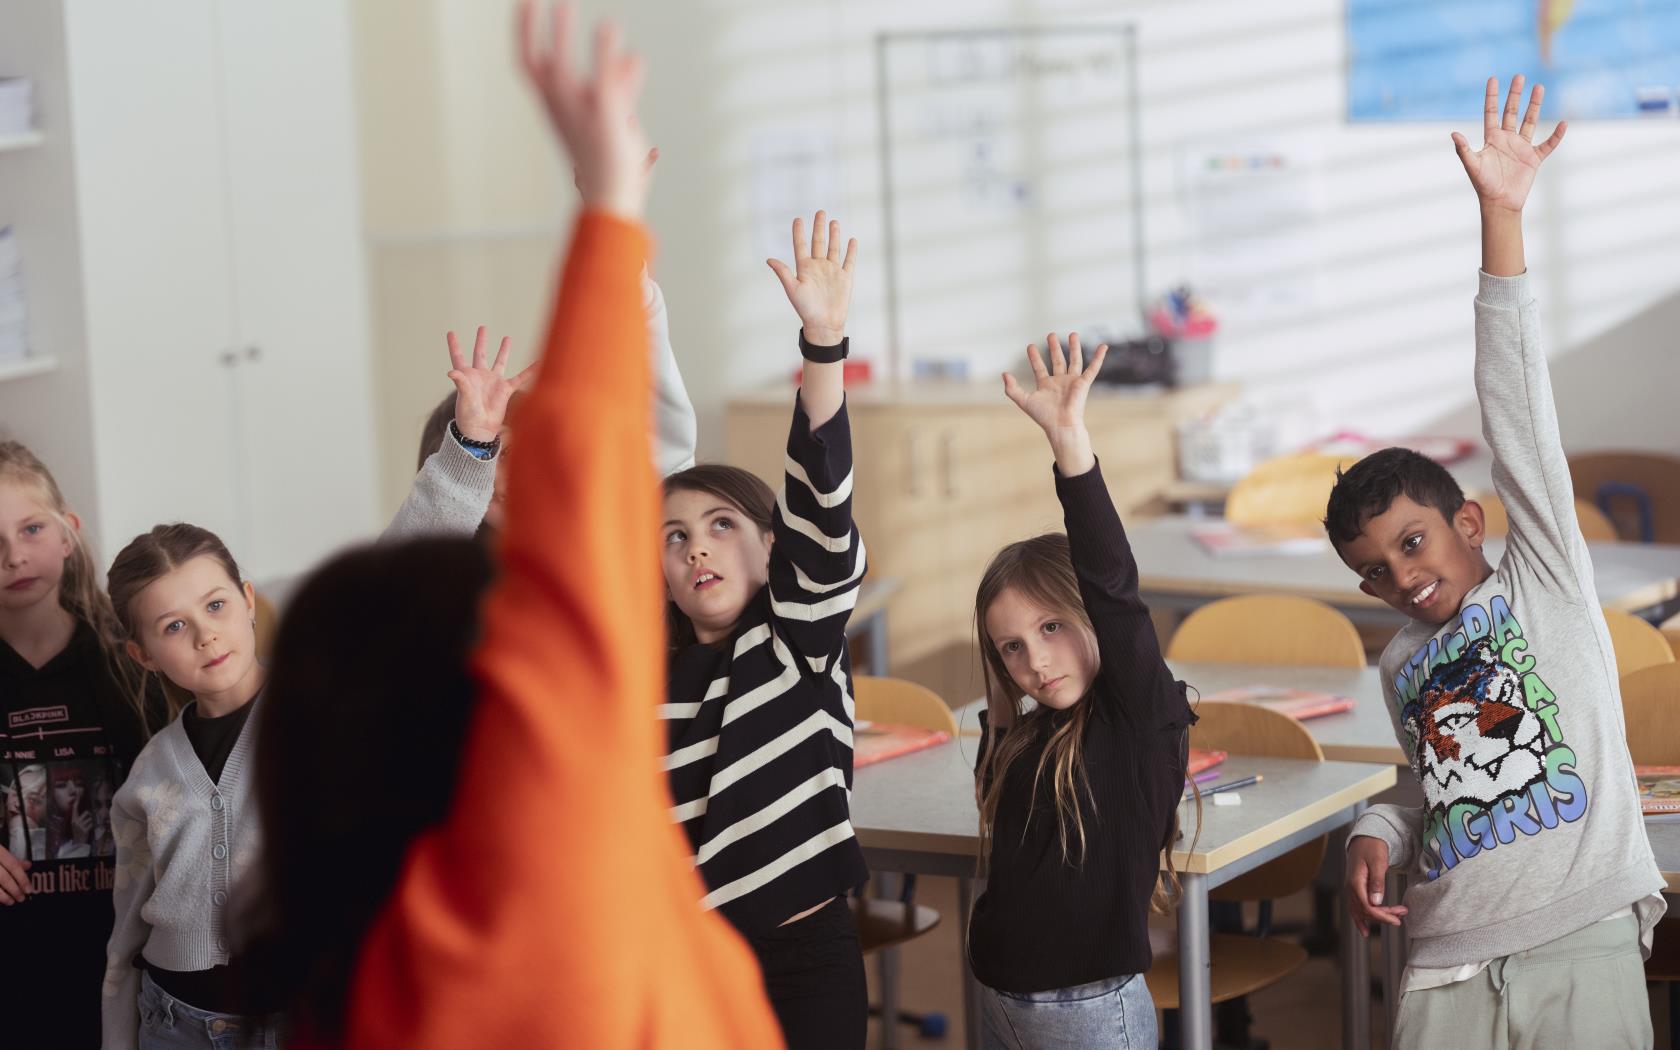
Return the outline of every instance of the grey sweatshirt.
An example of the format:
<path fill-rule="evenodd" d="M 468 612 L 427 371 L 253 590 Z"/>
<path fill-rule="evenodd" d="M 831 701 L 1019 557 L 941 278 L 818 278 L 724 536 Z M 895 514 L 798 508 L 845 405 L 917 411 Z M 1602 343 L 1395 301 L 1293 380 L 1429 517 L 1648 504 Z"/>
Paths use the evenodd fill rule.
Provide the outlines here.
<path fill-rule="evenodd" d="M 467 451 L 447 432 L 437 452 L 428 457 L 412 484 L 409 493 L 381 538 L 390 541 L 429 535 L 472 535 L 481 523 L 493 497 L 497 459 L 481 460 Z M 655 370 L 654 430 L 656 463 L 662 478 L 694 465 L 698 422 L 670 342 L 667 312 L 660 287 L 644 272 L 642 276 L 643 305 Z"/>
<path fill-rule="evenodd" d="M 167 970 L 202 971 L 230 961 L 229 901 L 236 883 L 253 870 L 261 854 L 253 778 L 257 711 L 253 710 L 235 743 L 218 781 L 212 781 L 194 750 L 179 716 L 147 743 L 112 802 L 111 823 L 117 849 L 114 888 L 115 918 L 103 987 L 103 1050 L 123 1050 L 137 1046 L 139 970 L 133 965 L 136 954 Z"/>
<path fill-rule="evenodd" d="M 1524 951 L 1573 932 L 1633 904 L 1648 954 L 1651 929 L 1663 913 L 1662 881 L 1643 826 L 1626 738 L 1615 657 L 1596 595 L 1590 556 L 1577 524 L 1571 480 L 1560 437 L 1535 303 L 1525 275 L 1504 279 L 1482 273 L 1477 301 L 1475 382 L 1486 440 L 1494 456 L 1493 483 L 1510 516 L 1506 552 L 1490 577 L 1466 595 L 1456 616 L 1440 628 L 1414 620 L 1386 647 L 1380 662 L 1381 681 L 1397 736 L 1424 788 L 1425 807 L 1372 806 L 1351 831 L 1387 842 L 1391 864 L 1413 876 L 1405 900 L 1412 964 L 1425 967 L 1461 966 Z"/>

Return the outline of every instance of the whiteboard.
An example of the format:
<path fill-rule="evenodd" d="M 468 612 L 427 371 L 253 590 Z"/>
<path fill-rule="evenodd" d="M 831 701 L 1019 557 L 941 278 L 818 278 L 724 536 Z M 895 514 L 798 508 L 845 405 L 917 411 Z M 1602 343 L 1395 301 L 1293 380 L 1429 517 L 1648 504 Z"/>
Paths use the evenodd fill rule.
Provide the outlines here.
<path fill-rule="evenodd" d="M 1056 329 L 1131 334 L 1138 330 L 1146 285 L 1143 243 L 1135 32 L 1128 24 L 883 33 L 876 40 L 877 97 L 885 222 L 889 376 L 902 380 L 922 374 L 929 362 L 960 363 L 973 378 L 1019 365 L 1022 346 Z"/>

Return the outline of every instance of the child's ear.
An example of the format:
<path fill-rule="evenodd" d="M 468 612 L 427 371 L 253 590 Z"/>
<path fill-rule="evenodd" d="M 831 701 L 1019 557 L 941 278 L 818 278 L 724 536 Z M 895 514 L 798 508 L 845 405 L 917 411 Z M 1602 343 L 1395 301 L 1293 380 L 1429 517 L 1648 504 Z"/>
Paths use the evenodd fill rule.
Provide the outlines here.
<path fill-rule="evenodd" d="M 149 658 L 141 646 L 131 640 L 124 643 L 127 655 L 147 671 L 158 672 L 157 664 Z"/>
<path fill-rule="evenodd" d="M 248 611 L 254 616 L 256 611 L 254 585 L 248 580 L 242 584 L 241 590 Z"/>
<path fill-rule="evenodd" d="M 69 557 L 74 551 L 79 536 L 81 532 L 81 520 L 74 512 L 66 511 L 61 515 L 67 527 L 63 545 L 65 557 Z"/>
<path fill-rule="evenodd" d="M 1378 597 L 1368 580 L 1361 579 L 1359 586 L 1359 590 L 1369 596 Z"/>
<path fill-rule="evenodd" d="M 1452 524 L 1471 547 L 1480 550 L 1485 541 L 1486 518 L 1484 508 L 1474 499 L 1467 499 L 1454 516 Z"/>

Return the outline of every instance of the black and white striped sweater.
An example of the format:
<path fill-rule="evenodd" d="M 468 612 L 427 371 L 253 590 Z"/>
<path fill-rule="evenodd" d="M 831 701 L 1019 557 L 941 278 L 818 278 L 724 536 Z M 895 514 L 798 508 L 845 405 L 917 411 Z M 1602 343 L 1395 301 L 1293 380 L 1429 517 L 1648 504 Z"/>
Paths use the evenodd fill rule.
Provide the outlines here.
<path fill-rule="evenodd" d="M 867 871 L 849 819 L 854 711 L 845 630 L 865 568 L 865 551 L 852 517 L 852 463 L 849 421 L 845 407 L 813 434 L 802 404 L 796 402 L 788 441 L 784 483 L 775 508 L 768 584 L 752 598 L 730 637 L 719 645 L 691 644 L 672 652 L 669 665 L 669 702 L 659 711 L 667 729 L 666 769 L 670 779 L 673 820 L 683 825 L 708 891 L 702 906 L 719 909 L 744 934 L 763 932 L 867 879 Z"/>

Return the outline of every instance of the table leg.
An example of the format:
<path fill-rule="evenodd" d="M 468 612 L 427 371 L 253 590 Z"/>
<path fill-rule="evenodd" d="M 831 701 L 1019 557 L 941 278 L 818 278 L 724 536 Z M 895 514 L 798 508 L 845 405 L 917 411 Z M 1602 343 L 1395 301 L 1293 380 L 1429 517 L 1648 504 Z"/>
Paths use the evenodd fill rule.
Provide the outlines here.
<path fill-rule="evenodd" d="M 1205 874 L 1185 872 L 1181 874 L 1182 895 L 1178 911 L 1178 932 L 1181 1044 L 1182 1050 L 1212 1050 L 1212 1016 L 1207 878 Z"/>
<path fill-rule="evenodd" d="M 1382 926 L 1383 993 L 1388 1036 L 1391 1046 L 1398 1015 L 1400 993 L 1406 957 L 1406 937 L 1404 928 L 1386 925 Z M 1391 872 L 1388 877 L 1384 901 L 1397 904 L 1403 900 L 1406 887 L 1406 877 L 1398 872 Z"/>
<path fill-rule="evenodd" d="M 881 989 L 881 1045 L 884 1050 L 896 1050 L 899 1046 L 900 979 L 899 948 L 890 948 L 880 951 L 878 958 L 878 965 Z"/>
<path fill-rule="evenodd" d="M 961 963 L 965 1044 L 968 1050 L 978 1050 L 980 1030 L 979 1009 L 979 991 L 967 956 L 968 922 L 974 890 L 973 879 L 966 877 L 958 877 L 958 909 L 959 951 Z"/>
<path fill-rule="evenodd" d="M 1370 1039 L 1370 995 L 1369 948 L 1367 940 L 1356 928 L 1344 901 L 1340 916 L 1342 987 L 1342 1045 L 1345 1050 L 1368 1050 Z M 1354 808 L 1361 812 L 1366 806 L 1362 803 Z"/>
<path fill-rule="evenodd" d="M 885 677 L 891 674 L 888 662 L 888 647 L 886 613 L 884 609 L 871 616 L 869 623 L 869 670 L 871 675 Z"/>

